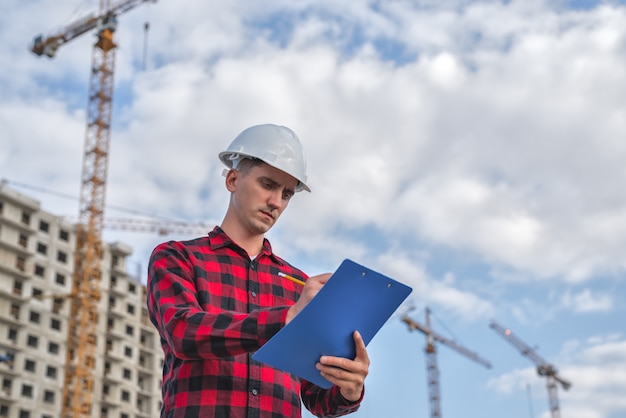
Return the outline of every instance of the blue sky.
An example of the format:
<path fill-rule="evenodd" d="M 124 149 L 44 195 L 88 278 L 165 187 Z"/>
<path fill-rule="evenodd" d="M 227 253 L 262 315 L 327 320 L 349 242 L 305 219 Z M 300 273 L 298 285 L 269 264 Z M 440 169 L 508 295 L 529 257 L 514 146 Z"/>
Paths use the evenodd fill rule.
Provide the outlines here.
<path fill-rule="evenodd" d="M 162 0 L 155 4 L 143 5 L 119 18 L 115 100 L 107 194 L 109 205 L 191 222 L 220 223 L 228 201 L 217 155 L 238 132 L 253 124 L 271 122 L 287 125 L 299 134 L 307 153 L 312 194 L 298 194 L 269 237 L 279 254 L 313 275 L 332 270 L 347 257 L 413 286 L 411 318 L 422 323 L 426 305 L 433 311 L 433 329 L 494 363 L 490 371 L 444 346 L 438 346 L 442 417 L 549 418 L 546 382 L 537 376 L 533 365 L 487 326 L 495 318 L 551 362 L 574 384 L 568 392 L 558 391 L 563 418 L 626 418 L 626 330 L 624 325 L 626 225 L 626 140 L 626 74 L 626 4 L 622 1 L 486 1 L 455 0 L 214 2 Z M 96 1 L 8 0 L 0 17 L 0 60 L 6 64 L 0 74 L 0 177 L 68 194 L 78 195 L 92 34 L 86 34 L 59 49 L 55 59 L 38 58 L 27 50 L 35 35 L 54 31 L 97 9 Z M 409 331 L 396 316 L 376 335 L 369 348 L 372 364 L 365 403 L 355 417 L 429 417 L 423 335 Z M 121 240 L 134 247 L 133 262 L 144 272 L 150 250 L 163 239 L 187 238 L 105 230 L 106 240 Z M 24 192 L 40 200 L 44 209 L 65 216 L 76 216 L 77 202 L 24 188 Z M 143 64 L 144 21 L 150 21 L 146 70 Z M 107 217 L 130 216 L 110 206 Z"/>

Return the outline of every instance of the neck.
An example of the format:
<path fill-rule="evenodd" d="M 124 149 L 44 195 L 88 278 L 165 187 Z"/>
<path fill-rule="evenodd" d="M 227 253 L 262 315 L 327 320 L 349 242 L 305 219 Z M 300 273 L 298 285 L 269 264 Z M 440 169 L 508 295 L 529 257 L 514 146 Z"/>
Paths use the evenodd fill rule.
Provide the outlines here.
<path fill-rule="evenodd" d="M 249 255 L 253 256 L 259 254 L 262 250 L 264 239 L 264 234 L 252 234 L 237 223 L 232 221 L 227 215 L 220 226 L 225 233 L 238 245 L 244 249 Z"/>

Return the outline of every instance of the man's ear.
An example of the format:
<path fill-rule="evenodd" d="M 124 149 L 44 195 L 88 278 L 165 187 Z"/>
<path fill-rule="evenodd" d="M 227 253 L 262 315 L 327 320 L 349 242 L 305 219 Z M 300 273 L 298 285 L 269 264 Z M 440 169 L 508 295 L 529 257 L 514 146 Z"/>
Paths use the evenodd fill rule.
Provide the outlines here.
<path fill-rule="evenodd" d="M 236 188 L 236 184 L 238 179 L 241 174 L 241 173 L 234 169 L 231 169 L 227 172 L 225 182 L 226 187 L 229 192 L 234 192 Z"/>

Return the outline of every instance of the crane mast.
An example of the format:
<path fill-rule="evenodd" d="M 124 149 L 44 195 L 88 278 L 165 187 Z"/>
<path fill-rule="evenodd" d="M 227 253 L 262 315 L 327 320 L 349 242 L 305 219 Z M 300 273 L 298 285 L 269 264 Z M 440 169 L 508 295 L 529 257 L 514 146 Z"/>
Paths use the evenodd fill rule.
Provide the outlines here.
<path fill-rule="evenodd" d="M 425 351 L 429 393 L 430 413 L 430 418 L 441 418 L 439 371 L 437 364 L 436 345 L 437 341 L 449 347 L 480 364 L 487 368 L 491 368 L 491 363 L 473 352 L 451 340 L 436 333 L 432 330 L 430 322 L 430 309 L 426 307 L 425 312 L 426 319 L 424 325 L 420 324 L 409 317 L 405 315 L 402 319 L 408 326 L 410 330 L 416 330 L 426 334 L 426 344 Z"/>
<path fill-rule="evenodd" d="M 109 0 L 100 0 L 98 15 L 84 18 L 45 38 L 41 35 L 36 37 L 31 50 L 38 55 L 45 55 L 52 58 L 60 46 L 93 29 L 97 29 L 97 40 L 93 48 L 88 99 L 87 124 L 84 147 L 79 203 L 79 218 L 74 259 L 73 285 L 68 332 L 61 417 L 91 417 L 95 362 L 97 343 L 98 306 L 101 297 L 102 230 L 104 217 L 105 197 L 114 81 L 115 47 L 114 36 L 117 15 L 127 11 L 142 3 L 156 0 L 126 0 L 114 4 Z"/>
<path fill-rule="evenodd" d="M 559 376 L 556 368 L 545 360 L 533 349 L 512 333 L 511 330 L 506 328 L 494 321 L 492 321 L 489 326 L 516 348 L 524 356 L 530 359 L 536 366 L 538 375 L 546 377 L 550 409 L 552 418 L 560 418 L 560 413 L 557 390 L 557 383 L 560 383 L 563 389 L 567 390 L 571 387 L 571 383 L 563 379 Z"/>
<path fill-rule="evenodd" d="M 427 307 L 426 312 L 426 321 L 425 321 L 427 333 L 425 334 L 427 339 L 425 350 L 429 388 L 429 397 L 431 414 L 431 418 L 441 418 L 439 376 L 439 371 L 437 363 L 436 349 L 433 332 L 431 332 L 430 315 L 430 311 Z"/>

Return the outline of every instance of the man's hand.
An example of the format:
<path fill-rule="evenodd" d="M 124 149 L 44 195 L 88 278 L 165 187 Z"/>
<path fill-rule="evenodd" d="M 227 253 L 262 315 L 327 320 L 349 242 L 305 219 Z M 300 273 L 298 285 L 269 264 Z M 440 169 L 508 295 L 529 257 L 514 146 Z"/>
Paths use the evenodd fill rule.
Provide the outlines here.
<path fill-rule="evenodd" d="M 320 275 L 309 277 L 306 281 L 301 294 L 297 302 L 289 308 L 286 319 L 286 324 L 290 322 L 309 302 L 319 291 L 332 275 L 331 273 L 326 273 Z"/>
<path fill-rule="evenodd" d="M 361 397 L 364 385 L 364 381 L 368 373 L 370 362 L 364 342 L 359 332 L 356 330 L 353 334 L 355 345 L 356 356 L 354 360 L 344 358 L 329 356 L 322 356 L 316 366 L 322 376 L 335 385 L 340 387 L 340 392 L 345 399 L 353 402 L 359 400 Z"/>

